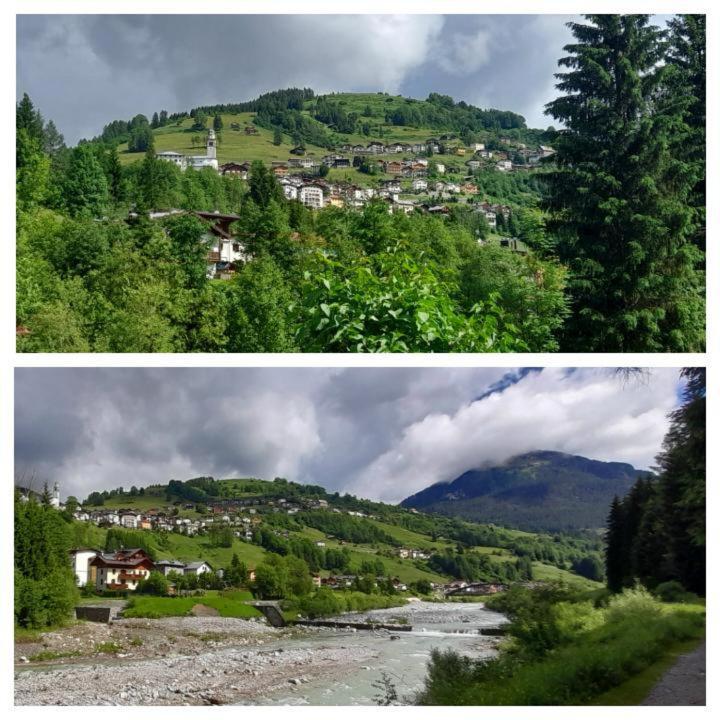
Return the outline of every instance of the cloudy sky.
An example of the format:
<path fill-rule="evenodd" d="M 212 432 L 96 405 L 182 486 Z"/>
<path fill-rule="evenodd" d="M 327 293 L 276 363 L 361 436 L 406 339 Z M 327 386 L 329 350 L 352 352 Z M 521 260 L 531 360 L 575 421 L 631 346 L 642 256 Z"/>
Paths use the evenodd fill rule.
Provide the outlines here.
<path fill-rule="evenodd" d="M 385 91 L 420 98 L 435 90 L 478 106 L 512 110 L 525 116 L 530 127 L 546 127 L 554 121 L 543 115 L 543 105 L 554 96 L 553 77 L 563 46 L 571 38 L 565 24 L 571 16 L 551 15 L 276 15 L 262 16 L 164 15 L 148 16 L 126 15 L 19 16 L 17 22 L 17 94 L 28 93 L 47 119 L 51 117 L 69 142 L 99 134 L 106 122 L 166 109 L 170 112 L 186 110 L 197 105 L 250 100 L 262 92 L 291 86 L 310 87 L 320 93 L 334 91 Z"/>
<path fill-rule="evenodd" d="M 83 499 L 92 490 L 145 485 L 198 476 L 274 478 L 278 476 L 393 503 L 435 482 L 448 481 L 467 470 L 533 450 L 557 450 L 598 459 L 630 462 L 640 469 L 652 466 L 667 427 L 667 413 L 678 404 L 680 386 L 676 369 L 655 369 L 643 376 L 625 379 L 606 369 L 580 369 L 354 368 L 350 369 L 230 368 L 22 368 L 16 370 L 15 412 L 15 474 L 60 482 L 63 496 L 74 494 Z"/>

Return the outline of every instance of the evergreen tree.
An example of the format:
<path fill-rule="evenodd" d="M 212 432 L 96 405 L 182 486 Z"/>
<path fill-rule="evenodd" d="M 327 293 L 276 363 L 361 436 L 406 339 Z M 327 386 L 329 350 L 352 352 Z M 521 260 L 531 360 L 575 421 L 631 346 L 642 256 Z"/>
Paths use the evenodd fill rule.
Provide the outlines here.
<path fill-rule="evenodd" d="M 223 123 L 222 118 L 220 114 L 216 114 L 213 119 L 213 127 L 216 132 L 218 132 L 222 131 L 223 127 Z"/>
<path fill-rule="evenodd" d="M 705 593 L 705 523 L 706 501 L 705 497 L 706 471 L 705 449 L 706 445 L 705 417 L 706 399 L 706 368 L 688 368 L 682 372 L 687 381 L 683 405 L 671 415 L 671 425 L 664 441 L 663 451 L 658 458 L 660 473 L 659 487 L 662 505 L 663 521 L 668 542 L 668 559 L 674 578 L 679 580 L 687 589 L 701 594 Z"/>
<path fill-rule="evenodd" d="M 40 113 L 34 106 L 27 93 L 24 93 L 22 98 L 16 107 L 16 127 L 17 131 L 24 130 L 28 133 L 29 137 L 41 142 L 44 140 L 43 127 L 43 119 Z"/>
<path fill-rule="evenodd" d="M 66 148 L 63 135 L 58 131 L 53 121 L 49 120 L 45 126 L 43 132 L 43 151 L 47 154 L 53 157 L 57 155 L 62 150 Z"/>
<path fill-rule="evenodd" d="M 61 624 L 69 620 L 77 595 L 74 576 L 69 560 L 72 538 L 69 525 L 56 510 L 48 504 L 39 503 L 34 500 L 22 501 L 16 492 L 14 512 L 14 573 L 15 595 L 14 611 L 16 624 L 25 627 L 38 628 Z"/>
<path fill-rule="evenodd" d="M 124 200 L 127 193 L 126 184 L 124 180 L 122 168 L 117 150 L 117 146 L 113 145 L 109 149 L 104 156 L 104 167 L 110 196 L 115 203 L 120 202 Z"/>
<path fill-rule="evenodd" d="M 281 129 L 277 128 L 274 130 L 273 139 L 273 144 L 276 146 L 280 146 L 282 143 L 282 134 Z"/>
<path fill-rule="evenodd" d="M 704 347 L 703 279 L 697 269 L 702 258 L 691 240 L 694 232 L 693 213 L 689 205 L 695 177 L 691 164 L 673 152 L 678 133 L 682 133 L 684 107 L 668 97 L 667 81 L 671 71 L 665 60 L 664 33 L 650 24 L 648 15 L 588 15 L 586 24 L 569 23 L 576 41 L 564 48 L 569 54 L 559 62 L 570 70 L 557 75 L 562 96 L 547 105 L 547 111 L 566 126 L 557 135 L 556 169 L 549 174 L 548 208 L 552 217 L 550 227 L 559 235 L 558 255 L 569 267 L 573 312 L 566 325 L 565 350 L 658 352 L 699 351 Z"/>
<path fill-rule="evenodd" d="M 155 129 L 159 127 L 160 125 L 159 116 L 157 112 L 154 112 L 151 122 L 151 128 Z"/>
<path fill-rule="evenodd" d="M 624 520 L 624 513 L 620 499 L 616 496 L 612 502 L 608 518 L 605 539 L 606 544 L 605 555 L 605 571 L 608 588 L 613 592 L 619 592 L 623 587 L 627 559 L 624 544 L 625 535 Z"/>
<path fill-rule="evenodd" d="M 162 126 L 166 125 L 168 121 L 168 113 L 165 109 L 160 112 L 159 120 L 159 124 Z"/>
<path fill-rule="evenodd" d="M 265 165 L 262 161 L 254 161 L 251 166 L 249 177 L 249 196 L 258 207 L 265 208 L 273 200 L 280 202 L 284 199 L 282 191 L 273 174 Z"/>
<path fill-rule="evenodd" d="M 705 219 L 706 197 L 705 181 L 706 125 L 706 15 L 677 15 L 669 22 L 670 34 L 669 61 L 675 72 L 671 73 L 669 81 L 673 98 L 684 106 L 685 112 L 684 119 L 688 129 L 685 134 L 678 142 L 676 151 L 696 168 L 696 179 L 691 198 L 691 205 L 695 213 L 695 221 L 696 229 L 695 240 L 700 249 L 705 249 Z"/>

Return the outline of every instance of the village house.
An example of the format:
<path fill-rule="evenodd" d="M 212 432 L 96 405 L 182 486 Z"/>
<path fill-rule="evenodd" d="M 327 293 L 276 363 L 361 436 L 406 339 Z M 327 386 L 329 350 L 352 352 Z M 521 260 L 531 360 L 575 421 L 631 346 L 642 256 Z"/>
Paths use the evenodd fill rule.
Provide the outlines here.
<path fill-rule="evenodd" d="M 248 259 L 243 246 L 233 235 L 230 228 L 231 224 L 241 219 L 238 215 L 204 212 L 195 212 L 193 214 L 209 223 L 209 232 L 204 236 L 204 240 L 209 244 L 208 259 L 208 277 L 213 278 L 232 273 L 235 268 L 235 263 L 244 262 Z"/>
<path fill-rule="evenodd" d="M 403 170 L 403 164 L 398 161 L 391 161 L 383 164 L 383 168 L 385 173 L 391 174 L 398 175 L 402 174 Z"/>
<path fill-rule="evenodd" d="M 436 163 L 435 165 L 435 169 L 438 174 L 445 174 L 446 170 L 446 166 L 444 164 L 440 163 Z"/>
<path fill-rule="evenodd" d="M 134 513 L 122 513 L 120 516 L 120 523 L 123 527 L 131 529 L 136 529 L 138 526 L 139 516 Z"/>
<path fill-rule="evenodd" d="M 138 548 L 125 550 L 120 550 L 113 553 L 100 553 L 89 562 L 90 573 L 95 572 L 95 585 L 97 590 L 102 591 L 110 590 L 112 591 L 135 590 L 139 582 L 148 576 L 156 567 L 145 550 Z"/>
<path fill-rule="evenodd" d="M 496 165 L 497 169 L 503 172 L 511 171 L 513 166 L 511 161 L 507 160 L 501 160 Z"/>
<path fill-rule="evenodd" d="M 183 572 L 186 575 L 194 575 L 198 576 L 204 573 L 211 572 L 213 571 L 212 566 L 208 563 L 204 561 L 196 561 L 185 565 Z"/>
<path fill-rule="evenodd" d="M 300 167 L 304 169 L 310 169 L 316 167 L 319 163 L 311 158 L 303 157 L 299 158 L 289 158 L 286 164 L 290 167 Z"/>
<path fill-rule="evenodd" d="M 185 565 L 181 562 L 173 560 L 160 560 L 155 563 L 156 570 L 166 576 L 171 572 L 177 572 L 181 574 L 184 572 Z"/>
<path fill-rule="evenodd" d="M 428 184 L 426 180 L 421 178 L 418 178 L 412 181 L 412 188 L 415 193 L 421 192 L 425 192 L 428 188 Z"/>
<path fill-rule="evenodd" d="M 466 164 L 471 171 L 473 171 L 478 170 L 481 166 L 481 162 L 477 160 L 470 160 L 466 162 Z"/>
<path fill-rule="evenodd" d="M 70 552 L 72 566 L 78 587 L 95 584 L 94 574 L 90 573 L 90 562 L 101 553 L 99 550 L 81 547 L 75 549 Z"/>
<path fill-rule="evenodd" d="M 244 163 L 228 162 L 220 166 L 219 170 L 221 175 L 238 177 L 243 180 L 247 180 L 250 167 L 250 163 Z"/>
<path fill-rule="evenodd" d="M 479 152 L 485 150 L 485 146 L 484 143 L 472 143 L 471 147 L 475 152 Z"/>

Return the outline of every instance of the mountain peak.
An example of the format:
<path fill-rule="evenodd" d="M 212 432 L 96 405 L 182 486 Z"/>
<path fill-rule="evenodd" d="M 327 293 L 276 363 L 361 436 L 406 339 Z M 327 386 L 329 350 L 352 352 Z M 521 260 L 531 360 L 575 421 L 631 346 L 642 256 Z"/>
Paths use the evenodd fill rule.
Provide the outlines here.
<path fill-rule="evenodd" d="M 473 521 L 515 526 L 527 530 L 568 531 L 603 527 L 610 503 L 615 495 L 624 495 L 643 472 L 626 463 L 601 461 L 557 451 L 535 450 L 509 458 L 502 463 L 488 464 L 468 470 L 449 482 L 437 483 L 405 499 L 400 505 L 466 518 Z"/>

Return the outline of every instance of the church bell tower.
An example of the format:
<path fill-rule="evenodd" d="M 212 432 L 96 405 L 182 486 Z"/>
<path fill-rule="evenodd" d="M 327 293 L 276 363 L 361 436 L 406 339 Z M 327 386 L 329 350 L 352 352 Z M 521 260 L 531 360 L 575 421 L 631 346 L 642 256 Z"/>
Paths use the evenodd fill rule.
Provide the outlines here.
<path fill-rule="evenodd" d="M 214 129 L 210 128 L 208 132 L 207 145 L 206 152 L 206 156 L 211 159 L 216 159 L 216 135 Z"/>

